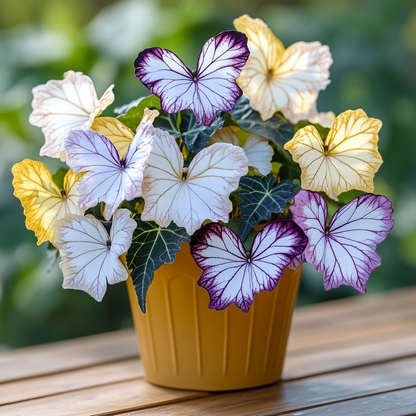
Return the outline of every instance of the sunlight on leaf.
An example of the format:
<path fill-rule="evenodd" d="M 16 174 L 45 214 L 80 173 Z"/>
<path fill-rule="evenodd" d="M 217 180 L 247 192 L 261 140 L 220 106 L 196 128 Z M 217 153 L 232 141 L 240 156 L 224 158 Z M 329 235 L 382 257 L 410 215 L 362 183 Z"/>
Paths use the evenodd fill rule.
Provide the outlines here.
<path fill-rule="evenodd" d="M 329 68 L 333 61 L 328 46 L 322 46 L 320 42 L 297 42 L 286 49 L 262 20 L 250 18 L 247 14 L 233 21 L 236 29 L 246 34 L 249 40 L 248 45 L 250 52 L 250 56 L 237 81 L 244 93 L 249 99 L 254 109 L 260 113 L 263 120 L 267 120 L 279 111 L 294 124 L 301 120 L 306 120 L 313 116 L 317 115 L 316 102 L 319 91 L 325 89 L 329 82 Z"/>
<path fill-rule="evenodd" d="M 374 192 L 373 178 L 382 163 L 381 156 L 377 149 L 378 133 L 381 127 L 381 121 L 367 117 L 364 111 L 360 110 L 348 110 L 337 117 L 324 142 L 315 126 L 307 126 L 297 131 L 293 139 L 284 146 L 292 155 L 295 162 L 299 163 L 302 170 L 301 179 L 301 185 L 303 189 L 325 192 L 331 199 L 338 200 L 338 194 L 354 189 L 366 192 Z"/>

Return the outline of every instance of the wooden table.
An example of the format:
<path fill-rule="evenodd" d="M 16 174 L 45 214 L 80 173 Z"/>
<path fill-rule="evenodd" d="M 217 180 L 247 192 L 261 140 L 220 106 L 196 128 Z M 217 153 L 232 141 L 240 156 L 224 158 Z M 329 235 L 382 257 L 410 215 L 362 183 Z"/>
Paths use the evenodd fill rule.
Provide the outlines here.
<path fill-rule="evenodd" d="M 416 414 L 416 287 L 386 293 L 356 297 L 296 309 L 293 323 L 283 382 L 261 388 L 227 393 L 210 393 L 176 390 L 154 386 L 144 380 L 134 333 L 131 329 L 0 353 L 0 415 L 58 416 L 63 415 L 254 415 L 371 415 L 399 415 Z"/>

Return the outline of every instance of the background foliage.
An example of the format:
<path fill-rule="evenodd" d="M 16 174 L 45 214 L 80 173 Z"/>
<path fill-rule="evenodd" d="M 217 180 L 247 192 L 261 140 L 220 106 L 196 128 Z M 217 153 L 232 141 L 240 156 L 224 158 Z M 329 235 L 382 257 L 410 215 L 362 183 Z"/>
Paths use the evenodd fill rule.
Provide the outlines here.
<path fill-rule="evenodd" d="M 60 165 L 39 156 L 39 150 L 44 141 L 41 131 L 27 122 L 31 109 L 31 88 L 52 79 L 62 79 L 63 73 L 70 69 L 81 71 L 93 78 L 99 97 L 111 83 L 115 84 L 116 102 L 106 113 L 110 115 L 114 108 L 148 93 L 133 74 L 133 62 L 140 50 L 152 46 L 169 48 L 179 55 L 189 67 L 194 68 L 199 51 L 206 40 L 221 31 L 233 28 L 232 20 L 244 13 L 263 19 L 286 46 L 296 41 L 319 41 L 330 46 L 335 61 L 331 69 L 331 84 L 319 97 L 318 106 L 320 111 L 332 110 L 337 114 L 347 109 L 363 108 L 369 116 L 381 119 L 380 150 L 385 161 L 376 177 L 376 192 L 385 194 L 394 201 L 396 226 L 392 233 L 378 248 L 383 267 L 372 273 L 367 290 L 373 292 L 416 283 L 416 165 L 415 161 L 416 139 L 413 126 L 416 115 L 416 9 L 413 1 L 395 0 L 310 0 L 283 1 L 179 0 L 172 1 L 118 0 L 1 0 L 0 5 L 0 299 L 0 348 L 17 347 L 111 330 L 132 325 L 125 285 L 110 287 L 102 303 L 98 304 L 85 293 L 61 289 L 62 278 L 57 262 L 47 258 L 45 245 L 38 247 L 33 233 L 25 229 L 21 203 L 13 196 L 11 166 L 26 157 L 43 161 L 52 171 Z M 344 287 L 327 293 L 322 287 L 322 275 L 305 266 L 299 302 L 303 304 L 356 294 L 352 289 Z"/>

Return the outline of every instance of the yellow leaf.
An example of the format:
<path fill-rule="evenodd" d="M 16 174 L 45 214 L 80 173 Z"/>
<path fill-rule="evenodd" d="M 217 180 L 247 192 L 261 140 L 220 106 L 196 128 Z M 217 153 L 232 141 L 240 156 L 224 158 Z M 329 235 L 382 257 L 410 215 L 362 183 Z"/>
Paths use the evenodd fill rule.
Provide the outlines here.
<path fill-rule="evenodd" d="M 117 119 L 110 117 L 100 117 L 95 119 L 91 126 L 91 130 L 93 130 L 108 138 L 112 142 L 119 154 L 120 158 L 124 158 L 128 147 L 135 135 L 131 129 L 130 129 Z M 160 114 L 157 110 L 151 110 L 145 107 L 140 124 L 145 123 L 153 123 L 154 119 Z"/>
<path fill-rule="evenodd" d="M 338 200 L 337 196 L 344 192 L 354 189 L 370 193 L 374 191 L 373 178 L 383 161 L 377 147 L 378 133 L 382 124 L 380 120 L 369 118 L 362 109 L 345 111 L 336 118 L 324 142 L 322 140 L 315 126 L 307 126 L 297 131 L 293 139 L 286 143 L 284 147 L 291 153 L 295 162 L 299 163 L 302 170 L 301 179 L 301 187 L 308 190 L 325 192 L 331 199 Z"/>
<path fill-rule="evenodd" d="M 44 164 L 39 162 L 26 159 L 12 166 L 14 193 L 14 195 L 21 201 L 26 219 L 26 227 L 34 232 L 38 240 L 37 244 L 39 245 L 48 240 L 54 243 L 55 232 L 52 229 L 52 225 L 57 221 L 61 219 L 68 213 L 83 215 L 83 210 L 80 209 L 78 205 L 79 196 L 77 188 L 83 174 L 74 174 L 70 169 L 64 177 L 64 189 L 60 190 L 57 185 L 53 182 L 51 174 Z"/>
<path fill-rule="evenodd" d="M 328 46 L 324 46 L 319 42 L 298 42 L 285 49 L 281 41 L 276 38 L 264 22 L 259 19 L 252 19 L 248 15 L 244 15 L 234 21 L 235 28 L 248 36 L 248 45 L 250 52 L 250 56 L 237 81 L 244 93 L 248 97 L 253 108 L 260 113 L 263 120 L 267 120 L 279 111 L 294 124 L 301 120 L 307 120 L 318 115 L 316 108 L 316 102 L 319 91 L 325 89 L 329 82 L 329 67 L 332 63 L 332 58 Z"/>
<path fill-rule="evenodd" d="M 116 148 L 119 154 L 120 158 L 125 157 L 126 152 L 129 145 L 133 139 L 134 135 L 133 131 L 126 126 L 118 120 L 114 118 L 110 117 L 100 117 L 96 118 L 91 126 L 91 130 L 93 130 L 108 138 L 113 144 Z"/>

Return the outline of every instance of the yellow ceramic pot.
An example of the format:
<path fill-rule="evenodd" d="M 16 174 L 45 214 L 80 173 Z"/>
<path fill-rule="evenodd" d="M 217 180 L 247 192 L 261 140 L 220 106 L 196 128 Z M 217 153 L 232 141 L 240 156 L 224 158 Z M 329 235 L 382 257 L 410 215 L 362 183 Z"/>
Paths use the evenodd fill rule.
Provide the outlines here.
<path fill-rule="evenodd" d="M 128 282 L 128 291 L 146 379 L 150 382 L 161 386 L 185 389 L 216 391 L 241 389 L 265 385 L 278 381 L 281 376 L 292 315 L 300 279 L 301 268 L 295 271 L 286 268 L 277 288 L 270 292 L 262 291 L 254 297 L 254 302 L 247 314 L 233 305 L 222 311 L 208 309 L 209 297 L 207 291 L 196 284 L 203 270 L 196 265 L 190 253 L 189 244 L 182 243 L 181 250 L 177 253 L 175 263 L 164 265 L 155 272 L 154 279 L 148 290 L 146 302 L 147 311 L 144 315 L 140 309 L 131 279 Z"/>

